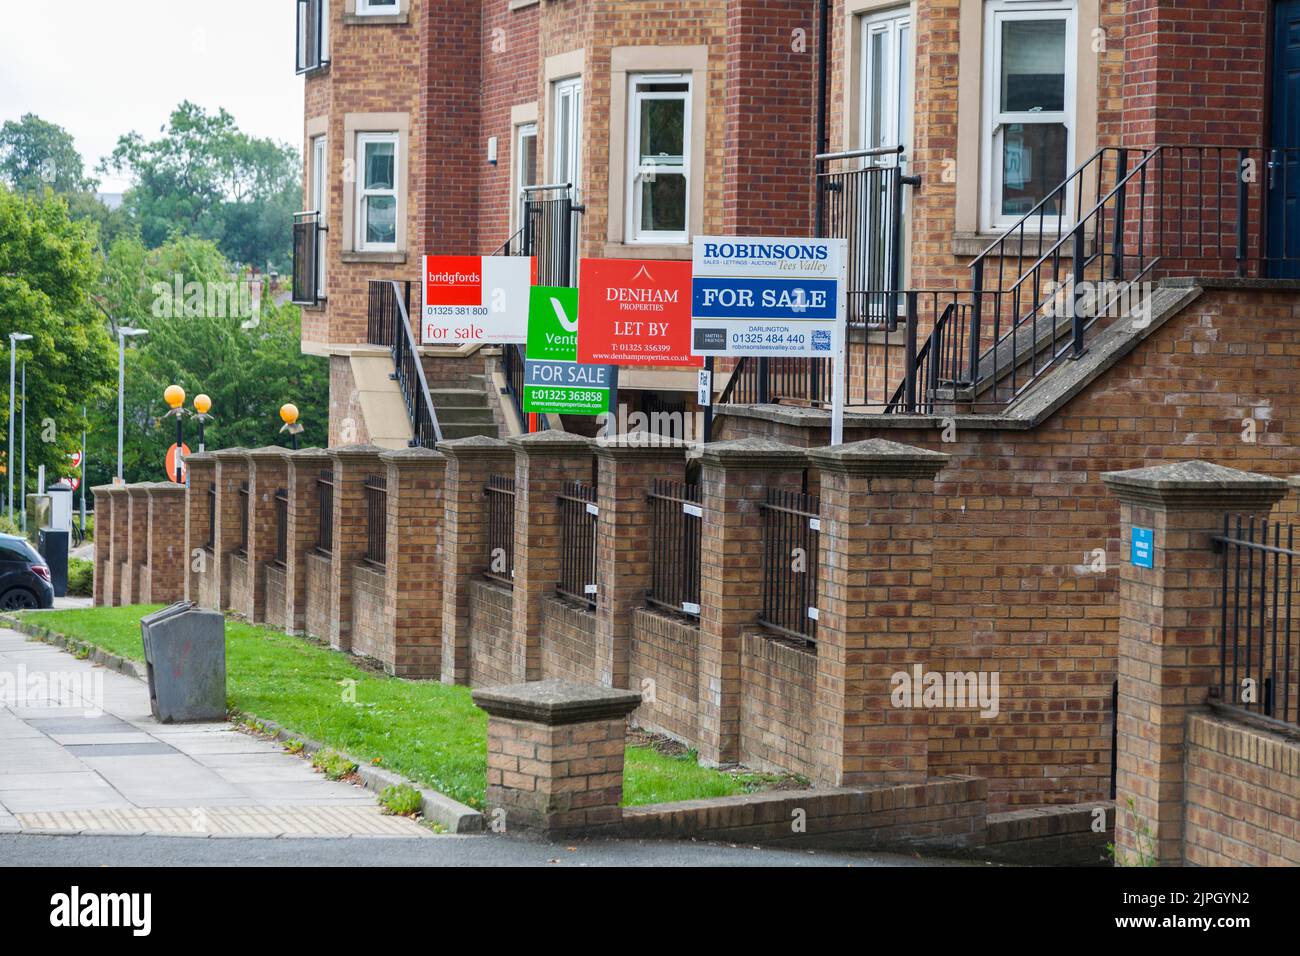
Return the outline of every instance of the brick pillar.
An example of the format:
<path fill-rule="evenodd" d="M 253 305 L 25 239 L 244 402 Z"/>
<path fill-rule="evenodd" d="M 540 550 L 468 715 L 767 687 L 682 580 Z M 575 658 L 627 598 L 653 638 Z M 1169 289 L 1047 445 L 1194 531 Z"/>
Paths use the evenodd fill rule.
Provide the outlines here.
<path fill-rule="evenodd" d="M 123 583 L 122 604 L 134 604 L 147 600 L 147 583 L 144 571 L 147 561 L 148 517 L 149 498 L 148 491 L 150 482 L 126 485 L 127 515 L 127 532 L 126 549 L 123 561 Z"/>
<path fill-rule="evenodd" d="M 558 497 L 567 481 L 592 482 L 592 443 L 590 439 L 560 431 L 545 432 L 511 437 L 508 441 L 516 450 L 515 493 L 515 562 L 512 673 L 520 681 L 538 680 L 541 676 L 541 634 L 545 600 L 554 593 L 560 570 L 561 529 Z"/>
<path fill-rule="evenodd" d="M 213 569 L 213 556 L 211 548 L 209 517 L 209 490 L 215 482 L 216 461 L 212 453 L 192 453 L 186 458 L 187 490 L 185 509 L 185 566 L 184 583 L 186 600 L 202 605 L 202 579 Z"/>
<path fill-rule="evenodd" d="M 394 643 L 392 674 L 409 678 L 441 678 L 442 614 L 442 536 L 446 458 L 439 452 L 419 447 L 383 452 L 380 457 L 387 470 L 386 610 Z"/>
<path fill-rule="evenodd" d="M 489 477 L 495 475 L 514 475 L 515 450 L 503 440 L 482 436 L 442 441 L 437 447 L 446 460 L 444 497 L 441 678 L 444 683 L 468 684 L 470 677 L 470 641 L 469 620 L 470 584 L 489 566 L 487 497 L 483 491 Z"/>
<path fill-rule="evenodd" d="M 286 607 L 284 616 L 286 631 L 292 634 L 305 633 L 307 598 L 307 555 L 319 546 L 320 512 L 318 481 L 323 471 L 332 474 L 332 459 L 324 449 L 313 448 L 295 451 L 281 450 L 286 466 L 285 486 L 288 493 L 288 520 L 285 586 Z"/>
<path fill-rule="evenodd" d="M 597 540 L 597 594 L 596 665 L 601 683 L 608 687 L 628 688 L 633 610 L 646 605 L 646 595 L 651 585 L 651 511 L 648 497 L 659 479 L 681 482 L 685 478 L 686 444 L 642 432 L 597 442 L 599 522 Z"/>
<path fill-rule="evenodd" d="M 112 563 L 110 559 L 111 541 L 114 516 L 114 499 L 109 485 L 92 487 L 94 506 L 94 533 L 95 537 L 93 587 L 93 606 L 111 606 L 116 603 L 113 585 Z"/>
<path fill-rule="evenodd" d="M 702 455 L 701 606 L 698 659 L 698 747 L 701 762 L 714 765 L 735 763 L 739 757 L 740 666 L 742 629 L 755 625 L 762 607 L 763 526 L 760 508 L 770 487 L 798 491 L 806 461 L 806 451 L 774 440 L 753 438 L 705 444 Z"/>
<path fill-rule="evenodd" d="M 242 498 L 239 492 L 240 486 L 248 477 L 248 450 L 244 448 L 229 448 L 211 452 L 216 462 L 213 481 L 217 490 L 214 541 L 208 574 L 215 575 L 211 593 L 216 596 L 217 610 L 227 610 L 230 604 L 229 555 L 240 548 Z"/>
<path fill-rule="evenodd" d="M 1153 855 L 1158 865 L 1182 864 L 1184 785 L 1184 730 L 1188 713 L 1202 707 L 1218 678 L 1219 644 L 1217 604 L 1224 558 L 1214 552 L 1211 537 L 1222 532 L 1224 512 L 1263 516 L 1288 493 L 1285 481 L 1198 461 L 1103 474 L 1101 479 L 1120 502 L 1121 531 L 1118 736 L 1116 812 L 1116 863 Z M 1133 528 L 1151 531 L 1150 568 L 1133 564 Z"/>
<path fill-rule="evenodd" d="M 276 558 L 278 528 L 275 497 L 278 490 L 285 489 L 286 475 L 285 449 L 278 446 L 267 446 L 249 452 L 249 535 L 248 548 L 249 598 L 248 607 L 235 609 L 245 615 L 249 622 L 262 622 L 266 620 L 265 566 Z"/>
<path fill-rule="evenodd" d="M 151 603 L 173 603 L 183 599 L 188 566 L 185 536 L 186 506 L 186 486 L 162 481 L 148 487 L 147 561 L 149 569 L 149 593 L 145 599 Z"/>
<path fill-rule="evenodd" d="M 618 828 L 622 820 L 621 804 L 627 716 L 642 702 L 638 693 L 562 681 L 550 680 L 473 691 L 474 702 L 488 713 L 488 762 L 486 801 L 489 811 L 505 810 L 505 832 L 558 837 Z"/>
<path fill-rule="evenodd" d="M 350 652 L 352 645 L 352 600 L 354 567 L 364 559 L 367 542 L 367 532 L 364 484 L 367 476 L 381 473 L 380 448 L 372 445 L 351 445 L 328 449 L 334 465 L 333 520 L 334 543 L 331 576 L 330 643 L 333 649 Z"/>
<path fill-rule="evenodd" d="M 929 713 L 923 706 L 895 707 L 891 698 L 894 673 L 913 675 L 913 664 L 928 672 L 932 637 L 931 574 L 934 477 L 949 459 L 948 455 L 878 439 L 812 450 L 809 462 L 821 471 L 816 692 L 818 783 L 827 786 L 922 782 L 927 778 Z"/>
<path fill-rule="evenodd" d="M 129 522 L 129 500 L 125 485 L 111 485 L 107 490 L 112 499 L 113 522 L 105 538 L 97 540 L 97 548 L 101 543 L 108 547 L 110 568 L 108 577 L 109 591 L 107 602 L 111 607 L 129 603 L 124 597 L 124 585 L 123 578 L 127 556 L 127 534 Z"/>

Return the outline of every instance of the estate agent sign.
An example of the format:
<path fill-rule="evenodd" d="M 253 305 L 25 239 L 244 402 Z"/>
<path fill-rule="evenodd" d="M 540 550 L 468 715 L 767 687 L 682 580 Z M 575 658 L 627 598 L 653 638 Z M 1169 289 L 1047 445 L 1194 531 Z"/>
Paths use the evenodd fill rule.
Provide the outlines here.
<path fill-rule="evenodd" d="M 522 344 L 527 338 L 529 292 L 536 269 L 535 260 L 529 257 L 427 256 L 424 261 L 422 331 L 421 340 L 424 345 L 497 344 Z"/>
<path fill-rule="evenodd" d="M 582 319 L 579 325 L 577 359 L 583 362 L 635 366 L 700 367 L 702 359 L 691 354 L 691 263 L 685 261 L 586 259 L 582 261 L 579 308 Z"/>
<path fill-rule="evenodd" d="M 608 411 L 612 369 L 609 365 L 578 363 L 577 357 L 579 294 L 576 288 L 534 286 L 531 290 L 527 336 L 523 402 L 525 412 L 597 416 Z"/>

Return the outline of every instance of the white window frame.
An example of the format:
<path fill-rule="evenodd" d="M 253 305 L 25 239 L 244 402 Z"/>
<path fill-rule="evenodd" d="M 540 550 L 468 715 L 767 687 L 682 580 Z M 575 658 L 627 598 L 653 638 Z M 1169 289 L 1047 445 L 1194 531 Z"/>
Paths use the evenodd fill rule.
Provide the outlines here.
<path fill-rule="evenodd" d="M 630 75 L 628 79 L 628 140 L 625 189 L 626 199 L 625 221 L 627 225 L 625 241 L 630 244 L 681 244 L 690 241 L 692 120 L 693 79 L 690 72 L 646 73 Z M 641 229 L 642 191 L 639 187 L 643 177 L 656 175 L 658 168 L 655 164 L 640 165 L 641 103 L 655 100 L 680 100 L 684 103 L 682 163 L 680 167 L 663 167 L 683 177 L 683 220 L 686 228 L 680 231 L 645 230 Z M 641 84 L 685 83 L 685 90 L 670 92 L 643 92 L 638 88 Z"/>
<path fill-rule="evenodd" d="M 379 0 L 356 0 L 356 16 L 393 16 L 401 13 L 401 0 L 391 0 L 387 3 L 379 3 Z"/>
<path fill-rule="evenodd" d="M 330 0 L 322 0 L 320 9 L 321 23 L 321 55 L 322 65 L 327 64 L 330 60 Z"/>
<path fill-rule="evenodd" d="M 981 142 L 980 223 L 982 229 L 995 232 L 1013 226 L 1021 217 L 1001 214 L 1003 164 L 1002 131 L 1007 124 L 1064 124 L 1067 134 L 1065 171 L 1067 175 L 1076 167 L 1078 54 L 1077 50 L 1078 4 L 1072 0 L 988 0 L 984 10 L 983 99 Z M 1065 47 L 1065 110 L 1061 112 L 1039 113 L 1001 113 L 999 106 L 1002 24 L 1010 20 L 1059 20 L 1066 20 Z M 1071 208 L 1073 188 L 1069 188 L 1063 200 L 1062 228 L 1072 224 Z M 1044 225 L 1050 222 L 1054 230 L 1057 217 L 1053 215 L 1044 218 Z"/>
<path fill-rule="evenodd" d="M 313 209 L 320 217 L 320 228 L 317 235 L 318 273 L 318 298 L 325 298 L 326 276 L 326 247 L 324 230 L 327 198 L 328 138 L 327 133 L 311 138 L 311 196 Z"/>
<path fill-rule="evenodd" d="M 901 145 L 910 152 L 913 120 L 914 45 L 915 39 L 910 8 L 900 7 L 874 14 L 865 15 L 860 18 L 861 48 L 861 82 L 859 112 L 859 148 L 867 149 L 885 145 Z M 887 39 L 886 57 L 891 68 L 885 76 L 885 87 L 881 100 L 886 110 L 881 126 L 885 131 L 884 142 L 872 143 L 869 137 L 871 112 L 874 90 L 872 71 L 872 38 L 883 33 Z M 907 31 L 907 49 L 900 54 L 900 38 L 903 30 Z"/>
<path fill-rule="evenodd" d="M 394 227 L 394 243 L 366 242 L 366 223 L 364 213 L 365 201 L 367 197 L 393 196 L 395 205 L 394 216 L 399 217 L 404 214 L 401 193 L 401 172 L 400 137 L 398 131 L 388 132 L 358 132 L 356 142 L 355 225 L 356 235 L 354 249 L 363 252 L 375 251 L 394 252 L 398 250 L 397 238 L 400 230 Z M 366 146 L 378 143 L 392 143 L 394 159 L 393 184 L 392 189 L 367 189 L 365 184 L 366 172 Z"/>
<path fill-rule="evenodd" d="M 578 76 L 557 80 L 553 83 L 552 110 L 556 128 L 550 134 L 553 144 L 550 151 L 552 182 L 557 184 L 567 182 L 573 185 L 575 202 L 580 201 L 578 197 L 581 186 L 581 160 L 583 89 L 582 78 Z M 567 155 L 562 155 L 561 148 L 562 139 L 558 127 L 562 101 L 570 100 L 571 127 Z"/>
<path fill-rule="evenodd" d="M 538 183 L 524 183 L 525 167 L 525 156 L 524 141 L 530 138 L 534 141 L 534 159 L 537 160 L 538 126 L 536 122 L 518 123 L 515 127 L 513 146 L 515 156 L 512 185 L 514 209 L 512 214 L 519 219 L 519 224 L 513 227 L 519 229 L 522 225 L 522 205 L 524 197 L 524 186 L 538 185 Z M 534 178 L 541 169 L 541 164 L 537 163 Z"/>

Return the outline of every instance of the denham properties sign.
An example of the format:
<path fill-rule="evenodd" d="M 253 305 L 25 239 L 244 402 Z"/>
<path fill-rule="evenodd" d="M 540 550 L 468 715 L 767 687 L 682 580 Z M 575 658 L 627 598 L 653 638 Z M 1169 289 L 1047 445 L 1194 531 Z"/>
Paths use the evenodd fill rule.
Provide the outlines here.
<path fill-rule="evenodd" d="M 578 363 L 577 358 L 578 316 L 578 292 L 577 288 L 533 286 L 531 290 L 525 368 L 523 403 L 525 412 L 596 416 L 608 411 L 613 366 Z"/>
<path fill-rule="evenodd" d="M 692 352 L 697 355 L 834 357 L 844 313 L 847 255 L 845 239 L 698 237 L 694 241 L 692 296 Z"/>

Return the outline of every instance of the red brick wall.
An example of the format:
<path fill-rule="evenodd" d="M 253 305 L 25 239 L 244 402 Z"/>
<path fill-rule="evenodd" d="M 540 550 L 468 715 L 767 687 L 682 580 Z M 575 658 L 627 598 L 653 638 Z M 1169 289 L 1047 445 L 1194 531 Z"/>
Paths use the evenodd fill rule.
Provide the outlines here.
<path fill-rule="evenodd" d="M 1295 824 L 1300 818 L 1300 745 L 1294 740 L 1211 715 L 1192 715 L 1187 730 L 1184 835 L 1184 863 L 1199 866 L 1300 866 L 1300 837 Z"/>
<path fill-rule="evenodd" d="M 305 626 L 306 633 L 310 636 L 322 640 L 328 640 L 330 632 L 330 607 L 331 561 L 329 557 L 316 552 L 309 552 L 306 559 L 307 569 L 307 580 Z"/>
<path fill-rule="evenodd" d="M 266 606 L 265 623 L 268 627 L 281 630 L 286 630 L 285 612 L 286 608 L 286 582 L 284 569 L 272 564 L 268 564 L 263 567 L 265 579 Z"/>
<path fill-rule="evenodd" d="M 227 558 L 229 589 L 229 600 L 230 608 L 243 617 L 242 609 L 250 607 L 251 597 L 251 583 L 249 579 L 249 567 L 246 558 L 238 554 L 230 553 Z"/>
<path fill-rule="evenodd" d="M 594 613 L 556 598 L 545 600 L 541 645 L 543 679 L 562 679 L 587 683 L 601 683 L 596 661 L 596 619 Z"/>
<path fill-rule="evenodd" d="M 482 579 L 471 583 L 470 598 L 470 686 L 477 687 L 513 684 L 511 661 L 513 614 L 513 593 L 509 590 Z"/>
<path fill-rule="evenodd" d="M 990 807 L 1076 802 L 1105 796 L 1110 774 L 1110 699 L 1117 649 L 1118 508 L 1097 479 L 1101 472 L 1197 458 L 1284 478 L 1300 471 L 1300 450 L 1293 422 L 1300 421 L 1300 379 L 1292 356 L 1300 353 L 1300 303 L 1292 292 L 1209 290 L 1050 419 L 1031 431 L 956 428 L 956 441 L 944 444 L 937 429 L 846 427 L 845 441 L 879 437 L 946 452 L 954 458 L 936 481 L 933 573 L 934 669 L 998 671 L 1002 712 L 991 721 L 971 712 L 931 712 L 930 773 L 969 773 L 990 778 Z M 825 445 L 826 433 L 723 415 L 718 420 L 721 439 L 771 434 L 796 444 Z M 1086 570 L 1095 549 L 1105 549 L 1108 570 L 1101 575 Z M 1244 443 L 1242 421 L 1249 415 L 1257 422 L 1257 442 Z"/>
<path fill-rule="evenodd" d="M 700 627 L 647 608 L 634 611 L 629 663 L 629 689 L 641 692 L 645 701 L 634 713 L 632 719 L 638 726 L 689 742 L 693 740 L 697 731 L 696 708 L 698 689 L 697 655 Z"/>
<path fill-rule="evenodd" d="M 810 777 L 816 776 L 814 700 L 816 677 L 816 652 L 763 633 L 750 632 L 742 638 L 740 724 L 740 759 L 743 764 L 761 770 L 793 771 Z"/>
<path fill-rule="evenodd" d="M 352 572 L 353 597 L 352 602 L 352 652 L 357 655 L 371 658 L 377 661 L 389 663 L 394 659 L 395 649 L 388 614 L 386 614 L 385 573 L 381 570 L 364 565 L 356 565 Z"/>

